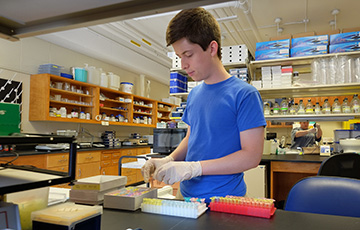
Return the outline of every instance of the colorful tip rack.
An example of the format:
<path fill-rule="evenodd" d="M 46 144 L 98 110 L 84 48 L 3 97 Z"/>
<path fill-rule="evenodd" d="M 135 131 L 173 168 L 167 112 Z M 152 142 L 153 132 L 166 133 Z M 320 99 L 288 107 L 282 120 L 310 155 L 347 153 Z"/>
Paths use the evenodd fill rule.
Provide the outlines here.
<path fill-rule="evenodd" d="M 204 203 L 204 199 L 192 198 L 188 198 L 184 201 L 164 200 L 153 198 L 144 198 L 141 207 L 142 212 L 146 212 L 149 213 L 166 215 L 183 217 L 192 218 L 196 219 L 207 210 L 206 203 Z"/>
<path fill-rule="evenodd" d="M 236 214 L 252 216 L 266 218 L 270 218 L 274 214 L 276 209 L 274 206 L 274 200 L 272 199 L 260 198 L 262 199 L 256 198 L 243 197 L 235 196 L 229 196 L 224 197 L 211 197 L 211 201 L 209 206 L 211 211 L 223 212 Z"/>

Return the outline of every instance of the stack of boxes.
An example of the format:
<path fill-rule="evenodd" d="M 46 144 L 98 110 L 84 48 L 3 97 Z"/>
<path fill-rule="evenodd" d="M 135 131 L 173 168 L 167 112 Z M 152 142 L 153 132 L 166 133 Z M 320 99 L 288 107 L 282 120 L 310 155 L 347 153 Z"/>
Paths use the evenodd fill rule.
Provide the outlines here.
<path fill-rule="evenodd" d="M 262 84 L 261 88 L 272 88 L 272 74 L 271 67 L 263 67 L 261 68 L 262 80 Z"/>
<path fill-rule="evenodd" d="M 281 87 L 292 87 L 292 80 L 293 70 L 292 66 L 284 66 L 282 67 L 281 68 Z"/>
<path fill-rule="evenodd" d="M 221 47 L 222 59 L 222 64 L 244 63 L 245 61 L 248 57 L 248 50 L 246 46 L 247 45 L 241 44 L 243 45 L 229 46 Z"/>
<path fill-rule="evenodd" d="M 355 31 L 357 32 L 351 32 L 339 34 L 336 34 L 330 35 L 330 40 L 329 53 L 349 52 L 354 51 L 360 51 L 360 31 Z"/>
<path fill-rule="evenodd" d="M 265 67 L 262 67 L 261 70 L 262 76 L 262 80 L 260 86 L 258 85 L 253 85 L 257 88 L 276 88 L 291 87 L 292 85 L 292 73 L 293 69 L 292 66 L 283 66 L 285 67 L 277 66 L 269 66 Z"/>
<path fill-rule="evenodd" d="M 288 58 L 289 56 L 290 43 L 290 39 L 282 39 L 284 40 L 279 40 L 263 42 L 256 43 L 255 61 L 256 60 L 262 60 L 275 59 Z"/>
<path fill-rule="evenodd" d="M 178 72 L 171 72 L 170 75 L 170 93 L 183 93 L 187 92 L 187 77 Z"/>
<path fill-rule="evenodd" d="M 309 56 L 323 54 L 327 54 L 328 52 L 328 35 L 320 35 L 318 36 L 313 36 L 303 37 L 293 38 L 291 42 L 291 49 L 290 56 L 292 57 Z"/>
<path fill-rule="evenodd" d="M 231 69 L 229 70 L 229 74 L 238 78 L 245 82 L 249 82 L 248 69 L 246 68 L 237 68 L 235 69 Z"/>

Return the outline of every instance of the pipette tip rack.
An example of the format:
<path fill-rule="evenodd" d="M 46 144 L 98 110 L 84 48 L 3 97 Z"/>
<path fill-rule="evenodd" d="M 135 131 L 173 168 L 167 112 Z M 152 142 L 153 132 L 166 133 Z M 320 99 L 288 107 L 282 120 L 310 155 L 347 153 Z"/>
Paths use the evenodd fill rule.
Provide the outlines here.
<path fill-rule="evenodd" d="M 149 213 L 165 215 L 183 217 L 196 219 L 201 215 L 207 210 L 205 199 L 193 198 L 185 198 L 185 201 L 171 200 L 165 200 L 154 198 L 144 198 L 141 207 L 141 211 Z"/>
<path fill-rule="evenodd" d="M 276 209 L 274 206 L 274 199 L 258 198 L 254 198 L 234 196 L 227 196 L 225 197 L 210 197 L 211 201 L 209 205 L 211 211 L 223 212 L 236 214 L 252 216 L 266 218 L 270 218 L 274 214 Z"/>

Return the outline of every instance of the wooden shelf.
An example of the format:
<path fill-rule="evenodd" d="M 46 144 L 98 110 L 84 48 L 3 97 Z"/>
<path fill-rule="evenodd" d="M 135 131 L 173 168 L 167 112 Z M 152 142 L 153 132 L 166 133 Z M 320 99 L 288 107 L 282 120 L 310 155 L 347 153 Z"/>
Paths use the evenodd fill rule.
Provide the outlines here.
<path fill-rule="evenodd" d="M 64 95 L 70 95 L 82 97 L 92 98 L 93 96 L 91 95 L 80 93 L 70 91 L 59 89 L 54 88 L 50 88 L 50 92 L 59 93 L 60 93 Z"/>
<path fill-rule="evenodd" d="M 140 112 L 133 111 L 133 114 L 137 114 L 142 115 L 152 116 L 152 114 Z"/>
<path fill-rule="evenodd" d="M 281 88 L 261 89 L 257 90 L 260 92 L 262 99 L 270 99 L 286 97 L 309 97 L 326 96 L 330 96 L 351 95 L 360 93 L 360 83 L 346 83 L 348 84 L 325 85 L 314 86 L 304 87 L 297 87 Z"/>
<path fill-rule="evenodd" d="M 132 104 L 128 102 L 122 102 L 118 100 L 110 99 L 106 99 L 104 100 L 99 100 L 101 101 L 105 101 L 117 103 L 122 104 Z"/>
<path fill-rule="evenodd" d="M 168 112 L 171 112 L 171 110 L 162 109 L 158 108 L 158 112 L 166 112 L 164 113 Z"/>
<path fill-rule="evenodd" d="M 53 104 L 60 104 L 65 105 L 79 107 L 92 108 L 95 106 L 90 105 L 86 105 L 75 103 L 71 103 L 62 101 L 50 100 L 50 103 Z"/>
<path fill-rule="evenodd" d="M 128 112 L 130 111 L 124 110 L 116 109 L 108 107 L 100 107 L 100 110 L 106 110 L 118 112 Z"/>
<path fill-rule="evenodd" d="M 313 114 L 293 115 L 265 115 L 265 119 L 269 121 L 346 121 L 352 119 L 356 117 L 360 117 L 360 113 L 353 113 L 343 114 L 339 113 L 341 114 Z"/>
<path fill-rule="evenodd" d="M 152 107 L 144 105 L 133 104 L 134 107 L 140 107 L 143 108 L 152 109 L 155 107 Z"/>

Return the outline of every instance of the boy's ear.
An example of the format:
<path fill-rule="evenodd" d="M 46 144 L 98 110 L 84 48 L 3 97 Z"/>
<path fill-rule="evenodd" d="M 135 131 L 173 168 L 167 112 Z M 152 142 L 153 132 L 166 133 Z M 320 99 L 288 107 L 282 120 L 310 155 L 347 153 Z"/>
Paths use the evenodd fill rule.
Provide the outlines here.
<path fill-rule="evenodd" d="M 211 56 L 217 56 L 217 52 L 219 48 L 219 47 L 217 42 L 213 40 L 209 45 L 210 51 Z"/>

